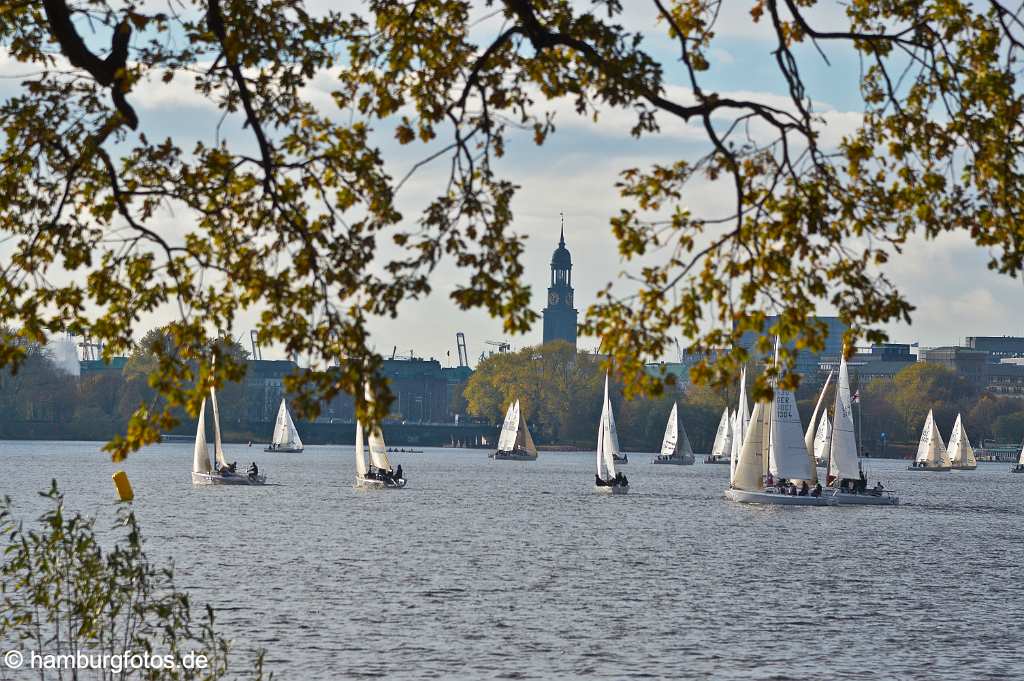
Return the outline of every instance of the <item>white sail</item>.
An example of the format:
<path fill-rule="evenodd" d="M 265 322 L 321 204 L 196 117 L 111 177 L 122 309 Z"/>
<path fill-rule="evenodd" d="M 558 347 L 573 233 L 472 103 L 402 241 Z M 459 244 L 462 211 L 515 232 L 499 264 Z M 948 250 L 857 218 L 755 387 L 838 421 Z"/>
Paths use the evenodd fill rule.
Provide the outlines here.
<path fill-rule="evenodd" d="M 794 393 L 775 387 L 769 438 L 769 470 L 774 477 L 789 480 L 811 480 L 815 474 L 813 464 L 810 460 L 804 441 L 804 435 Z"/>
<path fill-rule="evenodd" d="M 286 400 L 282 398 L 277 417 L 274 431 L 272 441 L 277 448 L 286 449 L 301 449 L 303 445 L 289 411 L 286 405 Z"/>
<path fill-rule="evenodd" d="M 518 399 L 515 404 L 517 419 L 518 423 L 514 446 L 517 450 L 524 450 L 532 455 L 537 455 L 537 449 L 527 426 L 526 419 L 522 414 Z"/>
<path fill-rule="evenodd" d="M 377 468 L 387 471 L 391 471 L 392 467 L 387 456 L 385 443 L 380 426 L 373 428 L 369 436 L 369 442 L 370 458 L 373 465 Z"/>
<path fill-rule="evenodd" d="M 860 474 L 859 458 L 853 421 L 848 369 L 844 354 L 841 358 L 838 381 L 834 404 L 831 440 L 829 452 L 829 462 L 828 475 L 840 479 L 857 479 Z"/>
<path fill-rule="evenodd" d="M 660 452 L 661 456 L 670 457 L 675 455 L 677 451 L 679 435 L 677 412 L 677 404 L 673 404 L 673 407 L 670 413 L 664 434 Z"/>
<path fill-rule="evenodd" d="M 199 417 L 194 449 L 194 458 L 192 471 L 196 473 L 212 473 L 205 430 L 205 416 L 206 398 L 202 400 Z"/>
<path fill-rule="evenodd" d="M 727 406 L 723 412 L 716 434 L 711 453 L 711 457 L 716 458 L 720 458 L 730 453 L 731 449 L 732 429 L 730 412 Z"/>
<path fill-rule="evenodd" d="M 826 412 L 822 417 L 818 425 L 817 431 L 814 437 L 813 446 L 813 455 L 816 463 L 826 463 L 830 446 L 832 433 L 831 423 Z"/>
<path fill-rule="evenodd" d="M 217 471 L 227 465 L 222 446 L 221 433 L 219 417 L 219 410 L 214 387 L 212 385 L 210 389 L 211 397 L 211 401 L 214 420 L 215 448 L 215 458 Z"/>
<path fill-rule="evenodd" d="M 834 372 L 830 371 L 817 401 L 805 434 L 805 444 L 808 451 L 817 459 L 816 446 L 816 438 L 820 430 L 820 426 L 816 427 L 816 423 Z M 827 409 L 823 419 L 828 420 Z"/>
<path fill-rule="evenodd" d="M 361 478 L 365 477 L 369 472 L 364 446 L 364 433 L 362 424 L 357 418 L 356 423 L 355 458 L 356 458 L 356 468 L 357 476 Z"/>
<path fill-rule="evenodd" d="M 950 437 L 950 442 L 948 450 L 948 455 L 951 465 L 958 466 L 976 466 L 976 461 L 972 447 L 967 436 L 962 422 L 962 418 L 959 413 Z"/>
<path fill-rule="evenodd" d="M 615 477 L 616 473 L 614 459 L 619 453 L 619 446 L 616 428 L 609 395 L 609 379 L 606 373 L 604 401 L 598 435 L 599 437 L 597 454 L 598 458 L 598 475 L 601 475 L 602 464 L 606 473 L 601 479 L 607 480 Z"/>
<path fill-rule="evenodd" d="M 733 437 L 730 458 L 730 481 L 733 477 L 743 443 L 743 437 L 746 432 L 750 416 L 746 395 L 745 385 L 746 383 L 746 366 L 741 369 L 740 381 L 739 404 L 734 420 Z"/>
<path fill-rule="evenodd" d="M 1022 449 L 1019 455 L 1018 462 L 1018 464 L 1023 465 L 1024 465 L 1024 445 L 1022 445 Z"/>
<path fill-rule="evenodd" d="M 518 401 L 509 404 L 503 423 L 497 447 L 498 451 L 508 452 L 514 450 L 515 442 L 517 437 L 519 416 L 518 407 Z"/>
<path fill-rule="evenodd" d="M 919 443 L 919 447 L 915 459 L 920 464 L 924 464 L 929 467 L 950 467 L 950 461 L 943 440 L 935 422 L 932 410 L 929 410 Z"/>
<path fill-rule="evenodd" d="M 763 406 L 762 402 L 756 402 L 746 432 L 742 438 L 743 446 L 738 456 L 732 478 L 732 486 L 737 489 L 755 491 L 763 488 L 763 455 L 762 450 L 763 428 Z"/>

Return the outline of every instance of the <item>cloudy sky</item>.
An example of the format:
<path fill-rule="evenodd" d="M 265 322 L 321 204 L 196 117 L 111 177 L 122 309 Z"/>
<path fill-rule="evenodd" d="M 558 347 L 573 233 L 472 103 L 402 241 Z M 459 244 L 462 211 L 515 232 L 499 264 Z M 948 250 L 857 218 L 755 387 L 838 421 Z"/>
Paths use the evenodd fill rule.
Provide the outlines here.
<path fill-rule="evenodd" d="M 498 171 L 521 187 L 513 204 L 516 232 L 525 235 L 525 274 L 533 289 L 533 308 L 539 312 L 545 303 L 549 259 L 558 240 L 559 214 L 564 212 L 566 241 L 573 257 L 576 306 L 582 311 L 593 301 L 595 292 L 630 266 L 620 261 L 607 221 L 623 205 L 613 186 L 621 169 L 697 157 L 704 149 L 700 131 L 669 118 L 660 118 L 663 133 L 637 142 L 627 134 L 633 118 L 627 111 L 605 111 L 596 124 L 576 116 L 567 102 L 555 102 L 557 132 L 544 147 L 535 146 L 529 134 L 512 136 L 507 156 L 499 162 Z M 958 343 L 967 335 L 1024 335 L 1024 324 L 1018 323 L 1021 283 L 987 271 L 988 253 L 974 246 L 965 235 L 952 235 L 933 241 L 914 240 L 885 270 L 916 307 L 913 326 L 893 325 L 887 328 L 893 341 L 938 345 Z M 460 312 L 447 297 L 462 275 L 446 264 L 437 271 L 431 297 L 404 305 L 397 319 L 374 320 L 370 333 L 378 350 L 387 354 L 397 345 L 400 353 L 439 358 L 444 363 L 455 356 L 455 334 L 466 333 L 472 363 L 486 347 L 485 340 L 507 340 L 517 347 L 541 341 L 540 323 L 527 335 L 505 338 L 500 323 L 480 311 Z M 714 62 L 705 87 L 781 102 L 787 93 L 771 56 L 774 43 L 763 27 L 750 22 L 750 1 L 724 0 L 711 57 Z M 857 84 L 858 64 L 853 54 L 826 46 L 828 64 L 811 47 L 801 50 L 801 69 L 817 111 L 829 122 L 823 138 L 833 143 L 856 124 L 861 106 Z M 170 85 L 144 84 L 132 97 L 146 129 L 181 138 L 207 137 L 218 112 L 191 91 L 187 83 L 176 81 Z M 629 1 L 625 24 L 645 34 L 645 47 L 663 61 L 672 94 L 685 97 L 683 73 L 647 2 Z M 442 191 L 447 176 L 443 161 L 420 170 L 402 190 L 399 206 L 409 219 L 417 215 L 431 197 Z M 390 126 L 379 125 L 379 141 L 392 176 L 401 177 L 431 150 L 421 146 L 397 147 Z M 684 197 L 694 214 L 725 214 L 731 195 L 716 186 L 703 186 Z M 816 9 L 811 19 L 819 25 L 838 26 L 844 19 L 840 5 L 828 4 Z M 330 107 L 331 75 L 322 74 L 309 96 Z M 476 30 L 481 43 L 496 34 L 501 26 L 494 20 L 481 23 Z M 0 55 L 0 76 L 23 73 L 25 69 Z M 233 333 L 246 336 L 257 312 L 244 313 Z M 168 231 L 183 229 L 176 218 L 168 217 L 161 226 Z M 0 93 L 11 93 L 16 79 L 0 80 Z M 145 319 L 139 331 L 166 320 L 159 315 Z M 594 339 L 581 339 L 581 347 L 595 347 Z"/>

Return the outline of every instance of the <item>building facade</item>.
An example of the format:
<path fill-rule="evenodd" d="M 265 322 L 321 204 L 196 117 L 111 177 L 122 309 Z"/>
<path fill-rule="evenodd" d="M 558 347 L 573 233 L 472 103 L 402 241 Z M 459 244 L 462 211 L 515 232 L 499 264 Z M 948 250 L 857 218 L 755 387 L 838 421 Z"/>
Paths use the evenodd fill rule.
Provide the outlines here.
<path fill-rule="evenodd" d="M 577 341 L 577 323 L 578 313 L 574 306 L 571 272 L 572 268 L 571 256 L 565 245 L 563 226 L 558 248 L 554 251 L 551 262 L 551 275 L 547 298 L 547 306 L 543 311 L 543 343 L 558 340 L 569 341 L 575 348 Z"/>

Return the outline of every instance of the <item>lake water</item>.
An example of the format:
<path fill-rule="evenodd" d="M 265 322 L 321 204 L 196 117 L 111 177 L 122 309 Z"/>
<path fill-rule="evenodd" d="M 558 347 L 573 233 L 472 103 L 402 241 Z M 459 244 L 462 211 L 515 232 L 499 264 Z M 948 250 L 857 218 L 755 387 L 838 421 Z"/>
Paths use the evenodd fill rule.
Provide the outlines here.
<path fill-rule="evenodd" d="M 352 447 L 309 447 L 303 455 L 273 455 L 237 444 L 225 447 L 241 468 L 255 458 L 275 485 L 258 488 L 195 488 L 190 484 L 191 444 L 164 444 L 133 455 L 124 465 L 136 491 L 136 509 L 152 559 L 174 559 L 179 587 L 218 609 L 220 632 L 232 640 L 236 669 L 248 650 L 266 648 L 266 667 L 279 679 L 421 678 L 922 679 L 1003 679 L 1024 677 L 1018 630 L 1024 613 L 1019 577 L 1024 558 L 1024 475 L 1010 475 L 1007 464 L 980 464 L 976 472 L 912 473 L 904 462 L 871 460 L 872 476 L 899 490 L 902 506 L 884 508 L 768 508 L 738 505 L 721 498 L 728 474 L 726 465 L 652 466 L 648 455 L 630 455 L 628 496 L 598 496 L 592 491 L 593 454 L 542 453 L 538 462 L 494 462 L 481 450 L 437 450 L 392 456 L 405 470 L 410 485 L 401 492 L 354 491 Z M 70 508 L 96 516 L 102 529 L 113 517 L 112 465 L 95 443 L 0 442 L 1 492 L 13 497 L 18 517 L 33 519 L 41 508 L 40 492 L 56 476 Z"/>

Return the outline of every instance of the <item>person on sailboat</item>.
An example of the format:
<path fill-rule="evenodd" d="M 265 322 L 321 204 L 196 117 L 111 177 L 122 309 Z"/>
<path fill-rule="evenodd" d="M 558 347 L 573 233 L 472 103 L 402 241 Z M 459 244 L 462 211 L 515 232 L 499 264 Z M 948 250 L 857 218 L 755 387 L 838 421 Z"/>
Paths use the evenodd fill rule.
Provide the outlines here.
<path fill-rule="evenodd" d="M 804 480 L 801 485 L 800 491 L 799 492 L 799 496 L 808 496 L 809 492 L 809 487 L 806 480 Z"/>
<path fill-rule="evenodd" d="M 259 470 L 256 462 L 251 462 L 247 470 L 247 477 L 251 480 L 256 480 L 259 474 Z"/>
<path fill-rule="evenodd" d="M 814 489 L 811 493 L 811 496 L 820 497 L 822 493 L 822 486 L 820 482 L 817 482 Z"/>
<path fill-rule="evenodd" d="M 397 481 L 403 479 L 403 473 L 401 464 L 399 464 L 395 470 L 394 477 Z"/>

